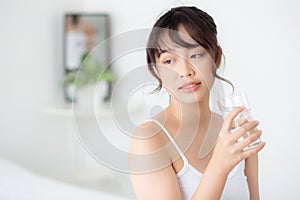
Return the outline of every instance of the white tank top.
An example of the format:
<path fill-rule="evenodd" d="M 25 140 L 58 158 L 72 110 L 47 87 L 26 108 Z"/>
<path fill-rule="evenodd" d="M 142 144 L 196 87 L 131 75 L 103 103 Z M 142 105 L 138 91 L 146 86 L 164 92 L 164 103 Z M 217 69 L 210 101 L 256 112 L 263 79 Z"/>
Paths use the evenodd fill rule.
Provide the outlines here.
<path fill-rule="evenodd" d="M 177 173 L 177 177 L 183 200 L 190 200 L 194 193 L 200 181 L 202 174 L 190 164 L 184 154 L 180 149 L 171 135 L 163 125 L 158 121 L 153 119 L 151 120 L 161 127 L 172 143 L 181 157 L 184 163 L 183 168 Z M 249 200 L 249 194 L 246 176 L 244 174 L 245 161 L 243 159 L 229 174 L 220 200 Z"/>

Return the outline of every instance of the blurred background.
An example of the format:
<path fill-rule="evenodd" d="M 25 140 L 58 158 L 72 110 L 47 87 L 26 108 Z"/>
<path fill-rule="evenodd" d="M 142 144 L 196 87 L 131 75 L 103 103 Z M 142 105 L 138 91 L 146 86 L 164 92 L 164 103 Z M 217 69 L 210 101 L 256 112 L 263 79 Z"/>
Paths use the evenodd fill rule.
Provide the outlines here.
<path fill-rule="evenodd" d="M 295 0 L 240 1 L 236 0 L 200 0 L 196 1 L 154 0 L 149 1 L 129 0 L 125 1 L 117 0 L 26 0 L 1 0 L 0 5 L 1 18 L 0 45 L 1 70 L 0 75 L 1 107 L 0 116 L 0 158 L 6 161 L 0 162 L 0 172 L 5 173 L 1 167 L 8 161 L 33 173 L 51 180 L 91 189 L 99 192 L 103 191 L 123 197 L 134 198 L 128 175 L 117 172 L 99 164 L 91 158 L 80 144 L 74 133 L 72 117 L 68 109 L 60 105 L 65 105 L 62 83 L 64 78 L 63 53 L 63 17 L 66 12 L 107 13 L 110 18 L 110 35 L 114 36 L 132 30 L 151 27 L 161 13 L 174 6 L 194 4 L 206 11 L 214 18 L 218 27 L 219 41 L 226 59 L 224 76 L 230 79 L 238 88 L 247 92 L 256 118 L 260 120 L 263 131 L 263 140 L 267 142 L 267 146 L 260 154 L 260 177 L 261 199 L 300 199 L 296 180 L 300 179 L 300 152 L 298 146 L 300 129 L 299 108 L 300 97 L 299 92 L 300 81 L 299 77 L 300 33 L 300 3 Z M 112 64 L 112 70 L 119 78 L 133 67 L 126 59 L 121 63 Z M 0 193 L 3 195 L 10 179 L 8 175 L 4 189 L 0 187 Z M 136 57 L 137 62 L 145 62 L 145 57 Z M 112 45 L 110 48 L 113 53 L 119 47 Z M 15 177 L 17 181 L 25 181 L 21 177 Z"/>

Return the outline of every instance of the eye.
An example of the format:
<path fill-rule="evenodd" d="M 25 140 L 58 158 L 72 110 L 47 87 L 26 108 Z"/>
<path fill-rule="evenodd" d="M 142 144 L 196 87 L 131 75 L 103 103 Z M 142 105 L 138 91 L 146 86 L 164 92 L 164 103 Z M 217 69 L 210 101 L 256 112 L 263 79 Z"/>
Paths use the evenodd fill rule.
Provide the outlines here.
<path fill-rule="evenodd" d="M 176 60 L 170 59 L 165 60 L 163 63 L 166 64 L 171 64 Z"/>
<path fill-rule="evenodd" d="M 194 54 L 189 57 L 192 59 L 193 59 L 201 57 L 203 54 L 199 53 L 200 54 Z"/>

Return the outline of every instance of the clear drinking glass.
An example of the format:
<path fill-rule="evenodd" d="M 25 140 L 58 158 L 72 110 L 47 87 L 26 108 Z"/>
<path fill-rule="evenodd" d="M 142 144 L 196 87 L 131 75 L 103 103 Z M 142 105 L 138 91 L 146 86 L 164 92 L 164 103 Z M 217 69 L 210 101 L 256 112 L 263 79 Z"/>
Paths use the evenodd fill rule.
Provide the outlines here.
<path fill-rule="evenodd" d="M 236 130 L 238 128 L 246 122 L 248 121 L 249 122 L 254 120 L 250 105 L 247 96 L 245 92 L 239 92 L 226 97 L 225 98 L 218 101 L 218 106 L 223 115 L 224 119 L 234 108 L 242 106 L 244 107 L 244 110 L 240 113 L 238 115 L 234 120 L 234 128 L 232 131 Z M 261 141 L 260 137 L 258 139 L 247 146 L 244 150 L 250 149 L 257 146 Z M 247 133 L 238 139 L 238 141 L 242 141 L 244 138 L 248 137 L 251 133 L 252 132 L 247 132 Z M 256 129 L 256 128 L 252 130 L 250 131 L 255 131 Z"/>

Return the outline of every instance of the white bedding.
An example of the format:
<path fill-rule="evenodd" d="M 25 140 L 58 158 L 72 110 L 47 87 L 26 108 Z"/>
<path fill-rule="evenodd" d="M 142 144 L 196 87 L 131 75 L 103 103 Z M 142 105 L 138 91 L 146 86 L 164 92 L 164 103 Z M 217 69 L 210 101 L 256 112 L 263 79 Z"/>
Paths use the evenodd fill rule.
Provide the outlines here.
<path fill-rule="evenodd" d="M 19 166 L 1 158 L 0 159 L 0 200 L 129 200 L 129 198 L 122 197 L 115 195 L 111 194 L 88 189 L 81 187 L 72 185 L 37 175 Z"/>

